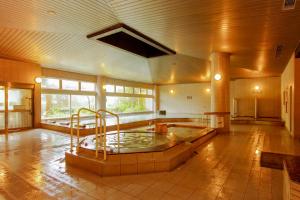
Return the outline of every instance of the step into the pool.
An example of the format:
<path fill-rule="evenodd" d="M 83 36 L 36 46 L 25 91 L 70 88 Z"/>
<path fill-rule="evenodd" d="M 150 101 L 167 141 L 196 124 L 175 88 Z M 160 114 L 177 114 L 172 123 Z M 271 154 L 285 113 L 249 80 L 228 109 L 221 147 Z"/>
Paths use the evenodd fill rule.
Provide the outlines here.
<path fill-rule="evenodd" d="M 260 165 L 263 167 L 275 169 L 283 169 L 283 161 L 292 158 L 299 158 L 300 160 L 300 156 L 291 155 L 287 154 L 276 153 L 270 152 L 262 152 L 261 155 L 260 161 Z"/>

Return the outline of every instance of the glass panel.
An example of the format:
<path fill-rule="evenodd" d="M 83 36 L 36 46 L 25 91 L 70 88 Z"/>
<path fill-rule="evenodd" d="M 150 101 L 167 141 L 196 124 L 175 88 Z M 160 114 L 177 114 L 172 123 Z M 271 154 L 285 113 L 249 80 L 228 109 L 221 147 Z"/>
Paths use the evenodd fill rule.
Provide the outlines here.
<path fill-rule="evenodd" d="M 124 87 L 122 86 L 116 86 L 116 92 L 119 93 L 124 93 Z"/>
<path fill-rule="evenodd" d="M 42 119 L 65 118 L 71 117 L 70 116 L 70 95 L 60 94 L 42 94 L 42 107 L 41 111 Z"/>
<path fill-rule="evenodd" d="M 105 88 L 106 92 L 111 92 L 111 93 L 115 92 L 115 88 L 114 85 L 106 85 Z"/>
<path fill-rule="evenodd" d="M 42 88 L 53 89 L 59 89 L 59 81 L 58 79 L 44 78 L 42 80 L 41 86 Z"/>
<path fill-rule="evenodd" d="M 136 94 L 140 94 L 140 88 L 134 88 L 134 93 Z"/>
<path fill-rule="evenodd" d="M 71 104 L 72 114 L 74 114 L 78 112 L 78 109 L 83 108 L 83 107 L 86 108 L 93 110 L 96 110 L 95 101 L 95 96 L 77 95 L 71 95 Z M 87 116 L 88 115 L 92 114 L 90 112 L 86 112 Z M 85 114 L 84 111 L 83 114 Z"/>
<path fill-rule="evenodd" d="M 81 91 L 95 91 L 95 83 L 89 82 L 81 82 Z"/>
<path fill-rule="evenodd" d="M 141 88 L 141 94 L 146 95 L 147 94 L 147 90 L 143 88 Z"/>
<path fill-rule="evenodd" d="M 79 90 L 79 82 L 77 81 L 66 80 L 62 80 L 62 89 L 65 90 Z"/>
<path fill-rule="evenodd" d="M 8 108 L 9 112 L 8 117 L 8 127 L 9 129 L 14 128 L 25 128 L 32 127 L 32 90 L 30 89 L 9 89 L 8 92 Z"/>
<path fill-rule="evenodd" d="M 125 87 L 125 93 L 132 94 L 133 94 L 133 88 L 131 87 Z"/>
<path fill-rule="evenodd" d="M 148 89 L 147 92 L 148 95 L 153 95 L 153 90 L 152 89 Z"/>
<path fill-rule="evenodd" d="M 5 90 L 3 86 L 0 86 L 0 130 L 4 130 L 5 128 Z"/>
<path fill-rule="evenodd" d="M 107 96 L 106 106 L 107 110 L 117 113 L 125 113 L 138 112 L 142 112 L 153 111 L 153 98 L 133 97 L 119 97 Z"/>

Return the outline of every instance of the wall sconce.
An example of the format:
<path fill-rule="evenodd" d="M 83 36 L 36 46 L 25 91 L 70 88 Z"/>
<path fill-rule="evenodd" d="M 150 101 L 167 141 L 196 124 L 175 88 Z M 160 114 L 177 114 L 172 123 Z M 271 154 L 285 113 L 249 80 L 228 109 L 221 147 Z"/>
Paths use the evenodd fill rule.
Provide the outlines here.
<path fill-rule="evenodd" d="M 210 92 L 210 88 L 206 88 L 208 89 L 204 90 L 208 93 Z"/>
<path fill-rule="evenodd" d="M 175 91 L 171 89 L 169 92 L 170 94 L 174 94 L 175 92 Z"/>
<path fill-rule="evenodd" d="M 106 90 L 106 85 L 103 85 L 102 88 L 104 90 Z"/>
<path fill-rule="evenodd" d="M 221 80 L 222 77 L 221 74 L 217 73 L 214 75 L 214 79 L 218 81 Z"/>
<path fill-rule="evenodd" d="M 258 85 L 257 84 L 254 88 L 254 92 L 257 93 L 261 93 L 261 87 Z"/>
<path fill-rule="evenodd" d="M 36 77 L 35 79 L 35 83 L 40 84 L 42 82 L 42 78 L 40 77 Z"/>

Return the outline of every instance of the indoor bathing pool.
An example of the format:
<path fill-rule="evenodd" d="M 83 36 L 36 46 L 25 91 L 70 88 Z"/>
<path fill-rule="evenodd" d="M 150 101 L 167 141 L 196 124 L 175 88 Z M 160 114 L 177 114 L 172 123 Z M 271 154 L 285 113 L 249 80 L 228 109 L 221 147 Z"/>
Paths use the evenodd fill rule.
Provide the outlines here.
<path fill-rule="evenodd" d="M 195 125 L 191 123 L 180 124 L 176 124 L 172 123 L 167 125 L 168 127 L 168 131 L 166 134 L 156 133 L 153 128 L 145 127 L 120 132 L 120 141 L 118 147 L 118 142 L 117 133 L 113 132 L 107 133 L 106 140 L 106 146 L 108 153 L 134 153 L 141 152 L 162 151 L 172 147 L 183 142 L 187 142 L 191 143 L 201 137 L 213 130 L 213 129 Z M 90 135 L 85 137 L 80 143 L 80 148 L 91 150 L 95 150 L 96 140 L 94 135 Z M 99 149 L 103 149 L 102 145 Z"/>

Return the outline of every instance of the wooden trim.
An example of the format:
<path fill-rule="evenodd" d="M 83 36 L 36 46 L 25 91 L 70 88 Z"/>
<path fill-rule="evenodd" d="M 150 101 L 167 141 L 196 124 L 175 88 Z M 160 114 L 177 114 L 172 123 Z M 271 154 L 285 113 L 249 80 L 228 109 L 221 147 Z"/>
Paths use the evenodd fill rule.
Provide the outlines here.
<path fill-rule="evenodd" d="M 151 95 L 137 94 L 121 93 L 106 92 L 106 96 L 112 96 L 127 97 L 135 97 L 150 98 L 154 98 L 154 95 Z"/>
<path fill-rule="evenodd" d="M 204 115 L 230 115 L 230 112 L 204 112 Z"/>
<path fill-rule="evenodd" d="M 68 90 L 52 89 L 42 89 L 41 93 L 44 94 L 60 94 L 75 95 L 82 95 L 95 96 L 98 94 L 95 92 L 82 91 L 76 90 Z"/>

